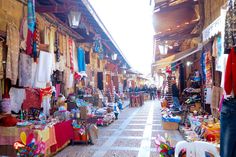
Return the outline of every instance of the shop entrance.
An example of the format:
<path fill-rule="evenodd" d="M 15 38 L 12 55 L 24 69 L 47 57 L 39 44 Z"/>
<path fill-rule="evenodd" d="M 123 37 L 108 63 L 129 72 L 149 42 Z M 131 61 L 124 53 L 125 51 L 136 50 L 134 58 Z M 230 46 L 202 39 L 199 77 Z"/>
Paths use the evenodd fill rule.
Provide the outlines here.
<path fill-rule="evenodd" d="M 98 89 L 103 90 L 103 72 L 98 72 L 97 75 L 97 85 Z"/>

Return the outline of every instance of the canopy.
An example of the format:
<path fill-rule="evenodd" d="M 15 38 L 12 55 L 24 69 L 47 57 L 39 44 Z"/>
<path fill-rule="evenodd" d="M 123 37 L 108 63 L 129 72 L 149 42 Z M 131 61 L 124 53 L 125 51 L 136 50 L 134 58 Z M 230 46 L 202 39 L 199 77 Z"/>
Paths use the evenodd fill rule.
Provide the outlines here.
<path fill-rule="evenodd" d="M 163 59 L 159 60 L 152 64 L 152 67 L 157 70 L 157 69 L 161 69 L 165 68 L 170 65 L 170 64 L 175 63 L 195 53 L 201 50 L 202 46 L 197 46 L 199 47 L 192 48 L 182 52 L 172 55 Z"/>

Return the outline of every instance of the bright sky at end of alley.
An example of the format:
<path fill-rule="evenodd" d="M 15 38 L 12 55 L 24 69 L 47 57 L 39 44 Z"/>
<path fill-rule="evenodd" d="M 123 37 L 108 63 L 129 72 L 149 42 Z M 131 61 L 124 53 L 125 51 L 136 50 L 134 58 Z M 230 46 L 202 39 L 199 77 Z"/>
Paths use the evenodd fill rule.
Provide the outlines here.
<path fill-rule="evenodd" d="M 149 0 L 90 0 L 90 2 L 94 8 L 100 18 L 120 48 L 130 64 L 134 69 L 144 74 L 147 74 L 151 72 L 151 66 L 153 55 L 153 37 L 154 31 L 152 25 L 152 9 L 149 4 Z"/>

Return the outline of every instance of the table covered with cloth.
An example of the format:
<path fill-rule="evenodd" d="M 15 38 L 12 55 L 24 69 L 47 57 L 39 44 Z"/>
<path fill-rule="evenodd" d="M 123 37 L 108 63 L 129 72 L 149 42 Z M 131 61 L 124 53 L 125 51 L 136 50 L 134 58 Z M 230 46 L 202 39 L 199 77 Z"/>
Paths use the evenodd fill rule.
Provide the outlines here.
<path fill-rule="evenodd" d="M 73 139 L 74 134 L 72 124 L 72 120 L 69 120 L 64 122 L 58 123 L 55 125 L 54 124 L 55 130 L 55 135 L 57 143 L 51 147 L 51 153 L 55 153 L 65 147 L 70 141 L 71 140 Z"/>
<path fill-rule="evenodd" d="M 66 121 L 58 123 L 53 126 L 44 128 L 45 129 L 34 129 L 31 127 L 16 127 L 18 126 L 10 127 L 0 127 L 0 146 L 11 146 L 13 147 L 14 142 L 19 141 L 20 139 L 20 133 L 24 131 L 27 135 L 31 132 L 33 131 L 39 135 L 42 140 L 46 144 L 45 151 L 47 154 L 54 153 L 58 150 L 60 149 L 67 144 L 72 139 L 73 135 L 73 129 L 71 124 L 71 120 L 67 121 Z M 3 155 L 1 151 L 0 150 L 0 155 Z"/>
<path fill-rule="evenodd" d="M 25 132 L 27 135 L 31 132 L 33 131 L 37 133 L 42 140 L 46 144 L 45 148 L 45 152 L 50 153 L 50 147 L 56 144 L 55 131 L 55 129 L 53 125 L 52 127 L 48 127 L 44 129 L 40 130 L 41 129 L 33 129 L 29 127 L 0 127 L 0 145 L 8 145 L 13 146 L 13 145 L 16 141 L 20 141 L 20 134 L 21 132 Z"/>

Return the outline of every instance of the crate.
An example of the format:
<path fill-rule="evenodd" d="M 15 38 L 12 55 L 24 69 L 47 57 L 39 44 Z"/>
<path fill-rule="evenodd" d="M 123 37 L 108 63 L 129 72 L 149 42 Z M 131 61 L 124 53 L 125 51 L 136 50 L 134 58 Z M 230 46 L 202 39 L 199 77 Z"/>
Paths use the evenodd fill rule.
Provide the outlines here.
<path fill-rule="evenodd" d="M 166 122 L 162 121 L 162 126 L 164 130 L 177 130 L 179 126 L 179 123 L 173 122 Z"/>

